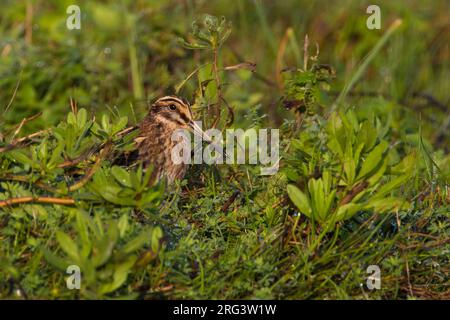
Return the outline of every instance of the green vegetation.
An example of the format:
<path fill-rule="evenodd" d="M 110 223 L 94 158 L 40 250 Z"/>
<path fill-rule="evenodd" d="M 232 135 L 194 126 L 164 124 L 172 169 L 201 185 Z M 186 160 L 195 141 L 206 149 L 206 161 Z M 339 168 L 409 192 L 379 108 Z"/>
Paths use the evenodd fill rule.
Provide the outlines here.
<path fill-rule="evenodd" d="M 0 30 L 0 299 L 99 299 L 118 298 L 175 299 L 449 299 L 450 180 L 449 35 L 447 1 L 387 2 L 381 6 L 382 30 L 367 30 L 365 3 L 358 1 L 241 1 L 231 4 L 227 1 L 80 1 L 82 15 L 81 30 L 66 29 L 66 10 L 72 1 L 8 0 L 2 3 Z M 272 176 L 261 176 L 258 165 L 192 165 L 184 181 L 168 188 L 160 183 L 149 185 L 151 172 L 140 165 L 119 166 L 115 160 L 133 149 L 134 127 L 145 116 L 150 101 L 167 93 L 186 97 L 204 128 L 280 128 L 280 171 Z M 66 288 L 67 266 L 79 265 L 82 275 L 80 291 Z M 368 265 L 378 265 L 381 270 L 381 289 L 369 290 L 366 285 Z"/>

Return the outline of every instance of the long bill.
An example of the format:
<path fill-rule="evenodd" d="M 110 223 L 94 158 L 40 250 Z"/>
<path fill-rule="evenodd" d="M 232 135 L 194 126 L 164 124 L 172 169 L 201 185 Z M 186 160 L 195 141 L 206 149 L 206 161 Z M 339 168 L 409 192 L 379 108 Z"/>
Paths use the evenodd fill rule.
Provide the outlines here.
<path fill-rule="evenodd" d="M 201 127 L 197 125 L 198 124 L 194 121 L 190 121 L 190 126 L 195 134 L 202 138 L 202 140 L 204 140 L 215 147 L 221 148 L 223 153 L 224 154 L 227 159 L 228 157 L 228 156 L 223 146 L 219 145 L 215 142 L 213 140 L 207 133 L 205 133 Z"/>

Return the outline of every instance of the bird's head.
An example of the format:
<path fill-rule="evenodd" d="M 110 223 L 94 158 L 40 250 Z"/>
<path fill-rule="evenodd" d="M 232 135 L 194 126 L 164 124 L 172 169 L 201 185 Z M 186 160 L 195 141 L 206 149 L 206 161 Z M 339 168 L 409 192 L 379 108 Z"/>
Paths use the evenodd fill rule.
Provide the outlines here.
<path fill-rule="evenodd" d="M 191 110 L 189 104 L 185 102 L 179 98 L 172 96 L 166 96 L 160 98 L 153 103 L 150 110 L 150 113 L 155 120 L 162 123 L 175 129 L 182 128 L 189 128 L 192 121 L 193 123 L 193 118 Z"/>
<path fill-rule="evenodd" d="M 206 138 L 203 131 L 194 121 L 191 109 L 189 103 L 184 101 L 178 97 L 172 96 L 166 96 L 160 98 L 153 103 L 150 110 L 150 113 L 155 120 L 172 129 L 172 130 L 179 129 L 187 129 L 197 134 Z"/>
<path fill-rule="evenodd" d="M 151 106 L 149 113 L 140 131 L 146 132 L 145 128 L 149 123 L 153 124 L 157 123 L 163 127 L 157 130 L 163 130 L 167 133 L 169 133 L 179 129 L 185 129 L 190 131 L 201 138 L 208 143 L 219 147 L 222 147 L 206 133 L 202 129 L 194 120 L 192 112 L 189 103 L 175 96 L 164 96 L 155 101 Z M 150 138 L 145 136 L 136 138 L 136 142 Z M 223 151 L 224 155 L 228 157 L 225 151 Z"/>

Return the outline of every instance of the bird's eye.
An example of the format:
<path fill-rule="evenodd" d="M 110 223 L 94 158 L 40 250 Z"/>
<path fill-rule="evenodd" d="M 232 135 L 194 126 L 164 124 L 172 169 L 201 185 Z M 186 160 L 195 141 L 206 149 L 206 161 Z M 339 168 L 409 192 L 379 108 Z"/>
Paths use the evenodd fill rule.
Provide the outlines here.
<path fill-rule="evenodd" d="M 176 106 L 172 104 L 172 105 L 169 106 L 169 109 L 173 111 L 175 111 L 177 109 Z"/>

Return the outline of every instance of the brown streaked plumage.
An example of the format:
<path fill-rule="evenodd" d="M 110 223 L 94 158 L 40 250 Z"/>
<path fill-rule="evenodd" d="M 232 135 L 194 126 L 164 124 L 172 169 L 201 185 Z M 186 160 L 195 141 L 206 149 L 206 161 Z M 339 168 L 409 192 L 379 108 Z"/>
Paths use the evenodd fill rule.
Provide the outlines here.
<path fill-rule="evenodd" d="M 199 129 L 195 124 L 193 120 L 192 113 L 188 104 L 184 102 L 179 98 L 172 96 L 166 96 L 159 99 L 151 105 L 149 112 L 140 125 L 140 134 L 135 140 L 139 155 L 138 157 L 143 163 L 145 167 L 153 166 L 152 181 L 159 180 L 166 178 L 169 185 L 177 179 L 183 179 L 187 169 L 187 164 L 174 164 L 171 158 L 171 149 L 180 141 L 172 141 L 172 135 L 175 130 L 180 129 L 186 129 L 196 131 Z"/>

